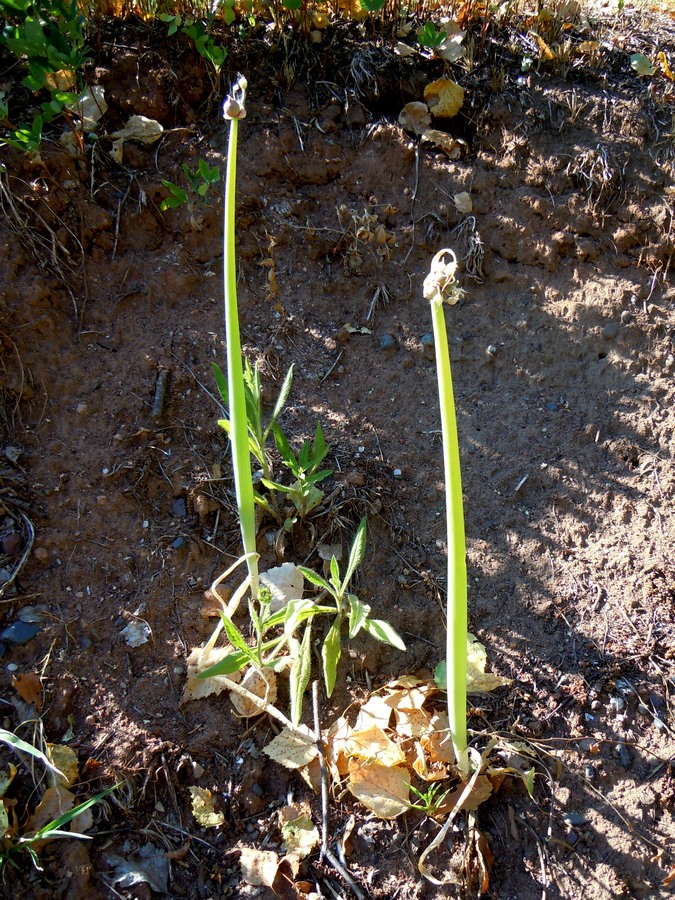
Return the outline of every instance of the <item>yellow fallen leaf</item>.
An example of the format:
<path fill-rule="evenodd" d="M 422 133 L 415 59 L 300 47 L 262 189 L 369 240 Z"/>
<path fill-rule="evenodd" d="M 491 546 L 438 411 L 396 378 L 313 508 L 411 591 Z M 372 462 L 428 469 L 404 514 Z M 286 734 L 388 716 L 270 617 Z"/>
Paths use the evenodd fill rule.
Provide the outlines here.
<path fill-rule="evenodd" d="M 283 850 L 295 876 L 298 871 L 300 861 L 306 858 L 320 842 L 320 836 L 317 828 L 312 821 L 309 805 L 297 803 L 283 807 L 279 812 L 282 836 L 284 841 Z"/>
<path fill-rule="evenodd" d="M 68 746 L 57 744 L 47 744 L 47 754 L 53 765 L 63 773 L 62 777 L 50 771 L 49 776 L 50 780 L 54 786 L 61 787 L 69 787 L 77 781 L 79 773 L 79 766 L 77 754 Z"/>
<path fill-rule="evenodd" d="M 542 59 L 546 61 L 551 61 L 555 59 L 556 55 L 543 38 L 534 31 L 530 31 L 529 34 L 536 42 Z"/>
<path fill-rule="evenodd" d="M 395 766 L 405 762 L 405 755 L 399 746 L 392 741 L 380 727 L 372 726 L 364 730 L 352 732 L 344 743 L 344 752 L 347 756 L 362 760 L 373 760 L 383 766 Z"/>
<path fill-rule="evenodd" d="M 386 699 L 379 694 L 373 694 L 359 711 L 353 730 L 358 731 L 363 730 L 373 725 L 383 729 L 388 728 L 390 719 L 392 714 L 392 707 L 388 704 Z"/>
<path fill-rule="evenodd" d="M 479 775 L 476 779 L 473 788 L 466 799 L 461 803 L 460 810 L 469 811 L 477 809 L 482 803 L 486 801 L 492 792 L 492 783 L 487 775 Z M 464 782 L 460 782 L 457 788 L 446 796 L 439 805 L 438 810 L 438 815 L 443 816 L 449 814 L 453 811 L 463 792 L 468 784 Z"/>
<path fill-rule="evenodd" d="M 276 877 L 279 865 L 279 856 L 273 851 L 259 850 L 252 848 L 242 848 L 240 862 L 242 878 L 245 883 L 252 885 L 264 885 L 271 888 Z"/>
<path fill-rule="evenodd" d="M 427 711 L 420 709 L 401 709 L 396 711 L 396 731 L 399 736 L 406 738 L 418 738 L 429 731 L 431 720 L 431 715 Z"/>
<path fill-rule="evenodd" d="M 467 214 L 472 212 L 472 200 L 470 194 L 467 192 L 461 192 L 454 195 L 453 200 L 458 211 Z"/>
<path fill-rule="evenodd" d="M 429 756 L 429 760 L 433 763 L 447 763 L 454 764 L 455 758 L 447 712 L 439 712 L 432 717 L 429 731 L 421 737 L 421 742 Z"/>
<path fill-rule="evenodd" d="M 53 786 L 46 790 L 40 802 L 25 825 L 24 836 L 29 836 L 35 833 L 52 821 L 57 819 L 72 809 L 75 804 L 75 796 L 63 786 Z"/>
<path fill-rule="evenodd" d="M 431 116 L 427 104 L 417 101 L 406 103 L 398 118 L 399 123 L 403 128 L 420 136 L 431 124 Z"/>
<path fill-rule="evenodd" d="M 364 805 L 382 819 L 393 819 L 410 808 L 409 793 L 410 772 L 403 766 L 384 766 L 377 763 L 366 763 L 350 758 L 350 774 L 348 785 L 350 792 Z"/>
<path fill-rule="evenodd" d="M 237 683 L 241 680 L 243 672 L 239 671 L 226 676 L 216 676 L 203 679 L 198 678 L 199 674 L 219 662 L 226 656 L 234 651 L 233 646 L 215 648 L 208 645 L 204 647 L 197 647 L 192 649 L 187 660 L 187 676 L 182 697 L 179 706 L 191 700 L 202 699 L 211 695 L 217 695 L 228 689 L 232 681 Z"/>
<path fill-rule="evenodd" d="M 324 739 L 326 759 L 333 781 L 338 782 L 348 773 L 348 763 L 345 751 L 345 743 L 352 730 L 344 716 L 341 717 L 329 727 Z"/>
<path fill-rule="evenodd" d="M 315 738 L 311 731 L 302 724 L 293 730 L 285 728 L 265 747 L 263 752 L 271 759 L 290 769 L 298 769 L 309 764 L 318 754 L 318 750 Z"/>
<path fill-rule="evenodd" d="M 583 54 L 587 54 L 591 55 L 596 53 L 599 49 L 600 45 L 598 41 L 583 41 L 576 47 L 576 51 Z"/>
<path fill-rule="evenodd" d="M 260 703 L 231 691 L 230 696 L 231 702 L 239 715 L 246 718 L 254 717 L 264 713 L 266 704 L 273 705 L 276 699 L 277 693 L 276 673 L 270 669 L 259 670 L 249 667 L 240 683 L 241 686 L 260 699 Z"/>
<path fill-rule="evenodd" d="M 467 638 L 467 693 L 487 693 L 499 687 L 511 684 L 512 680 L 503 676 L 484 672 L 488 661 L 486 647 L 476 639 L 474 635 L 468 633 Z"/>
<path fill-rule="evenodd" d="M 669 65 L 668 60 L 664 51 L 660 51 L 657 55 L 656 59 L 659 67 L 662 73 L 671 81 L 675 81 L 675 76 L 672 71 Z"/>
<path fill-rule="evenodd" d="M 201 827 L 218 827 L 224 824 L 225 818 L 223 813 L 215 810 L 215 799 L 210 790 L 201 788 L 197 786 L 189 786 L 188 791 L 191 796 L 192 812 L 195 819 Z"/>
<path fill-rule="evenodd" d="M 441 131 L 437 129 L 427 129 L 421 134 L 421 139 L 432 144 L 446 153 L 451 160 L 460 159 L 462 150 L 467 148 L 467 144 L 463 140 L 455 138 L 446 132 Z"/>
<path fill-rule="evenodd" d="M 440 78 L 426 86 L 424 90 L 424 98 L 433 116 L 437 118 L 451 118 L 457 114 L 464 102 L 464 88 L 450 79 Z"/>

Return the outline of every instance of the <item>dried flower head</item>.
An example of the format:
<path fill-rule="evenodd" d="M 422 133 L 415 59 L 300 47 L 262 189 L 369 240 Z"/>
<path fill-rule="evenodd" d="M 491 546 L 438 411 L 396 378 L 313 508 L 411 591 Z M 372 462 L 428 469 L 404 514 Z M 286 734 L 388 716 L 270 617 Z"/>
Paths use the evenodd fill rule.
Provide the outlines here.
<path fill-rule="evenodd" d="M 247 80 L 243 75 L 239 74 L 223 104 L 223 116 L 225 120 L 240 119 L 244 119 L 246 115 L 245 103 L 247 87 Z"/>
<path fill-rule="evenodd" d="M 457 259 L 454 252 L 449 249 L 442 249 L 433 257 L 429 275 L 424 279 L 423 292 L 425 299 L 438 304 L 445 302 L 453 305 L 459 301 L 466 292 L 456 284 Z M 448 256 L 450 261 L 445 261 Z"/>

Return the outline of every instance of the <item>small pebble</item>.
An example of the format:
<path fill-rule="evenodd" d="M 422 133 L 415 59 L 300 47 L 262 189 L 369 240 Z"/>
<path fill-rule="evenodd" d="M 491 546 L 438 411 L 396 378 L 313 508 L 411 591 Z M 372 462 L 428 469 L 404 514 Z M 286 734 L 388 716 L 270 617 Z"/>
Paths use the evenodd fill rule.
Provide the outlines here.
<path fill-rule="evenodd" d="M 434 337 L 432 332 L 425 332 L 421 337 L 421 343 L 424 348 L 434 347 Z"/>
<path fill-rule="evenodd" d="M 578 842 L 579 838 L 577 834 L 573 829 L 568 829 L 565 835 L 566 840 L 573 848 Z"/>
<path fill-rule="evenodd" d="M 669 354 L 666 358 L 664 363 L 664 367 L 667 369 L 671 369 L 675 363 L 675 357 L 671 354 Z"/>
<path fill-rule="evenodd" d="M 174 500 L 172 508 L 172 514 L 177 517 L 186 517 L 187 511 L 186 502 L 184 498 L 180 497 Z"/>
<path fill-rule="evenodd" d="M 40 630 L 36 624 L 28 623 L 17 621 L 4 628 L 0 633 L 0 642 L 17 646 L 26 644 L 36 636 Z"/>
<path fill-rule="evenodd" d="M 257 783 L 254 783 L 251 788 L 252 793 L 256 795 L 257 796 L 262 796 L 264 792 L 262 787 Z"/>
<path fill-rule="evenodd" d="M 623 767 L 627 769 L 631 763 L 631 758 L 627 747 L 624 742 L 618 742 L 617 747 L 620 762 Z"/>
<path fill-rule="evenodd" d="M 486 348 L 486 353 L 491 356 L 496 356 L 498 351 L 497 345 L 491 344 Z"/>
<path fill-rule="evenodd" d="M 573 812 L 566 812 L 563 818 L 569 825 L 574 826 L 581 826 L 587 823 L 589 821 L 585 815 Z"/>
<path fill-rule="evenodd" d="M 180 536 L 174 540 L 170 546 L 174 549 L 180 549 L 185 546 L 186 542 L 182 536 Z"/>
<path fill-rule="evenodd" d="M 666 726 L 664 722 L 659 718 L 655 717 L 653 721 L 654 727 L 658 729 L 659 730 L 665 730 Z M 2 635 L 0 633 L 0 639 L 2 639 Z"/>
<path fill-rule="evenodd" d="M 13 673 L 17 671 L 19 667 L 16 663 L 11 663 L 6 666 L 8 672 Z"/>
<path fill-rule="evenodd" d="M 23 541 L 20 533 L 15 531 L 3 536 L 1 541 L 2 553 L 9 557 L 17 556 L 21 551 L 23 546 Z"/>
<path fill-rule="evenodd" d="M 393 470 L 393 477 L 398 479 L 402 478 L 402 470 L 398 468 Z"/>
<path fill-rule="evenodd" d="M 174 674 L 179 676 L 184 674 L 185 670 L 183 666 L 181 665 L 177 665 L 173 667 L 173 672 Z"/>
<path fill-rule="evenodd" d="M 625 706 L 625 701 L 620 697 L 612 697 L 610 700 L 608 705 L 611 710 L 617 713 L 621 711 Z"/>
<path fill-rule="evenodd" d="M 553 402 L 548 402 L 545 404 L 545 408 L 550 411 L 558 411 L 559 407 L 557 403 Z"/>
<path fill-rule="evenodd" d="M 398 345 L 396 339 L 392 335 L 388 334 L 384 334 L 380 340 L 380 349 L 384 351 L 392 350 L 396 349 Z"/>
<path fill-rule="evenodd" d="M 586 778 L 592 780 L 596 777 L 596 772 L 593 766 L 587 763 L 584 767 L 584 773 Z"/>
<path fill-rule="evenodd" d="M 602 328 L 602 337 L 606 340 L 612 340 L 616 338 L 619 332 L 619 327 L 618 323 L 614 322 L 609 322 Z"/>
<path fill-rule="evenodd" d="M 596 699 L 591 702 L 591 709 L 593 710 L 597 710 L 602 707 L 600 706 L 602 705 L 600 701 Z"/>
<path fill-rule="evenodd" d="M 638 704 L 637 708 L 638 712 L 642 715 L 649 715 L 649 708 L 642 702 Z"/>
<path fill-rule="evenodd" d="M 623 310 L 621 314 L 621 322 L 625 325 L 629 324 L 632 320 L 632 316 L 630 310 Z"/>

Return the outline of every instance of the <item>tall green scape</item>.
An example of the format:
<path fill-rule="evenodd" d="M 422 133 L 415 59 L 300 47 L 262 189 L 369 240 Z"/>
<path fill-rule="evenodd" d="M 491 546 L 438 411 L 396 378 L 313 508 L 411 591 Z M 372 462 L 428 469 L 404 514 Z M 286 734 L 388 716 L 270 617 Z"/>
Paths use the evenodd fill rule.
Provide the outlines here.
<path fill-rule="evenodd" d="M 429 276 L 425 279 L 423 291 L 425 299 L 430 301 L 434 336 L 443 444 L 444 472 L 446 492 L 447 552 L 448 557 L 446 646 L 447 696 L 450 730 L 458 768 L 464 774 L 468 774 L 469 760 L 467 749 L 466 711 L 467 707 L 467 592 L 466 547 L 458 437 L 447 334 L 443 306 L 444 302 L 455 304 L 465 292 L 455 283 L 456 257 L 452 251 L 443 249 L 434 256 Z"/>
<path fill-rule="evenodd" d="M 256 532 L 255 507 L 248 434 L 248 425 L 238 312 L 235 246 L 235 206 L 237 145 L 239 120 L 246 117 L 245 103 L 247 82 L 240 74 L 223 106 L 223 116 L 230 124 L 230 130 L 225 181 L 224 242 L 224 305 L 227 359 L 227 379 L 229 395 L 230 425 L 229 433 L 232 451 L 235 487 L 243 546 L 247 561 L 252 596 L 255 600 L 258 595 L 258 559 L 256 551 Z"/>

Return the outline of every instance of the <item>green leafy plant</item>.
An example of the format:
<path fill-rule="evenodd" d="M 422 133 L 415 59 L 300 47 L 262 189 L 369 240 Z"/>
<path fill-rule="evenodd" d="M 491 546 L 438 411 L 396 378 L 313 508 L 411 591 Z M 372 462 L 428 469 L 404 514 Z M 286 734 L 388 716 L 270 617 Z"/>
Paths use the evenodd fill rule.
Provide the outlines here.
<path fill-rule="evenodd" d="M 26 65 L 28 71 L 22 82 L 33 93 L 48 91 L 49 98 L 40 104 L 40 112 L 35 114 L 31 122 L 20 122 L 15 126 L 9 119 L 9 102 L 3 98 L 0 118 L 5 120 L 6 131 L 0 138 L 0 144 L 6 144 L 34 154 L 40 147 L 43 125 L 63 115 L 76 133 L 71 109 L 78 103 L 83 82 L 83 68 L 90 54 L 85 42 L 86 18 L 80 13 L 77 0 L 0 0 L 0 9 L 6 17 L 0 40 L 15 57 Z"/>
<path fill-rule="evenodd" d="M 204 159 L 200 159 L 194 172 L 185 162 L 182 167 L 183 173 L 188 184 L 188 191 L 174 183 L 167 180 L 162 180 L 162 185 L 170 191 L 169 196 L 164 199 L 159 206 L 161 210 L 178 208 L 184 204 L 192 204 L 194 200 L 205 201 L 209 191 L 219 184 L 221 176 L 219 166 L 210 167 Z"/>
<path fill-rule="evenodd" d="M 443 43 L 447 36 L 446 32 L 437 28 L 435 24 L 430 19 L 417 31 L 417 40 L 422 47 L 433 49 Z"/>
<path fill-rule="evenodd" d="M 455 304 L 464 293 L 455 280 L 457 262 L 453 251 L 443 249 L 433 257 L 430 273 L 425 280 L 423 291 L 425 299 L 430 301 L 434 337 L 443 445 L 443 454 L 446 495 L 446 519 L 448 551 L 447 598 L 447 639 L 446 644 L 448 709 L 450 730 L 458 768 L 468 774 L 469 760 L 467 749 L 466 715 L 467 699 L 467 593 L 466 548 L 459 449 L 448 341 L 444 313 L 444 302 Z"/>
<path fill-rule="evenodd" d="M 330 576 L 327 580 L 312 570 L 303 566 L 298 567 L 306 579 L 334 600 L 336 614 L 323 644 L 322 651 L 323 672 L 327 693 L 330 698 L 335 686 L 337 666 L 341 653 L 341 627 L 344 620 L 348 618 L 350 639 L 355 637 L 362 629 L 378 640 L 405 651 L 405 644 L 393 628 L 385 621 L 369 618 L 370 606 L 347 590 L 357 567 L 361 564 L 365 552 L 366 536 L 366 518 L 360 522 L 353 542 L 344 576 L 340 575 L 337 558 L 333 555 L 330 561 Z"/>
<path fill-rule="evenodd" d="M 267 448 L 268 439 L 273 428 L 287 401 L 292 386 L 293 366 L 289 368 L 283 382 L 270 418 L 265 426 L 263 423 L 262 387 L 259 367 L 257 363 L 253 366 L 245 358 L 243 374 L 248 435 L 250 452 L 261 467 L 263 479 L 269 481 L 273 479 L 273 468 Z M 226 377 L 217 364 L 213 363 L 212 367 L 219 392 L 226 407 L 229 402 L 229 389 Z M 231 423 L 230 418 L 219 419 L 218 423 L 229 435 L 231 432 Z M 261 498 L 257 497 L 257 502 L 263 502 Z M 274 514 L 279 518 L 278 509 Z"/>
<path fill-rule="evenodd" d="M 305 441 L 298 455 L 295 455 L 286 437 L 275 421 L 273 427 L 274 439 L 284 465 L 288 468 L 295 479 L 289 486 L 263 478 L 262 482 L 267 488 L 284 493 L 292 503 L 294 511 L 290 510 L 283 523 L 286 530 L 291 530 L 298 518 L 302 519 L 322 502 L 324 494 L 316 485 L 332 474 L 332 470 L 319 468 L 329 450 L 325 442 L 321 425 L 317 423 L 313 442 Z"/>
<path fill-rule="evenodd" d="M 419 790 L 410 783 L 409 788 L 416 798 L 415 802 L 411 803 L 411 808 L 422 811 L 426 815 L 432 818 L 437 814 L 443 803 L 450 793 L 450 790 L 443 790 L 443 786 L 438 782 L 434 782 L 424 791 Z"/>
<path fill-rule="evenodd" d="M 219 76 L 222 67 L 227 57 L 227 49 L 216 42 L 211 33 L 211 29 L 215 19 L 215 13 L 210 14 L 206 20 L 206 24 L 202 20 L 175 14 L 164 13 L 158 17 L 168 24 L 168 35 L 173 36 L 179 29 L 192 40 L 199 55 L 213 66 L 216 76 Z M 235 19 L 235 15 L 232 2 L 220 4 L 225 24 L 230 25 Z"/>

